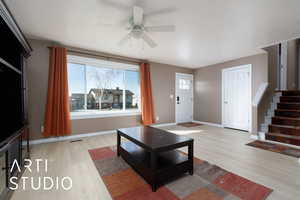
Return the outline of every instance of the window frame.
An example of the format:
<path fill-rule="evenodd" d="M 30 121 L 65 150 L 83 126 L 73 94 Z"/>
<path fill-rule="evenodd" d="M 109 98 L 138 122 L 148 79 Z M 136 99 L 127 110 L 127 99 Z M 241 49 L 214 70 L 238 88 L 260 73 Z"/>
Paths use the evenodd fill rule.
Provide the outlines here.
<path fill-rule="evenodd" d="M 138 100 L 138 109 L 132 110 L 126 110 L 126 96 L 126 80 L 125 82 L 126 71 L 133 71 L 140 72 L 138 65 L 116 62 L 107 60 L 103 60 L 98 58 L 93 58 L 74 55 L 67 55 L 67 66 L 69 63 L 83 65 L 84 67 L 85 97 L 84 107 L 85 111 L 79 112 L 74 112 L 70 111 L 71 119 L 72 120 L 80 119 L 99 118 L 113 117 L 130 116 L 141 115 L 141 95 L 139 95 Z M 123 82 L 124 86 L 123 91 L 123 103 L 122 110 L 114 111 L 89 111 L 87 108 L 87 87 L 86 68 L 87 66 L 103 68 L 110 69 L 114 69 L 121 70 L 123 74 Z M 139 80 L 139 89 L 140 87 L 140 78 Z"/>

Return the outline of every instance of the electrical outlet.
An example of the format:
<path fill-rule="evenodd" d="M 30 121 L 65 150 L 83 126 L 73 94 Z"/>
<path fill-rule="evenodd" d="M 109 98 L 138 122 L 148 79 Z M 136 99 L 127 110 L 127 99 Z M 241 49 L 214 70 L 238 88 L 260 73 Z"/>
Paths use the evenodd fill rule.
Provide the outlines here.
<path fill-rule="evenodd" d="M 41 129 L 42 134 L 44 131 L 44 126 L 42 124 Z"/>
<path fill-rule="evenodd" d="M 157 116 L 156 119 L 156 121 L 159 121 L 159 116 Z"/>

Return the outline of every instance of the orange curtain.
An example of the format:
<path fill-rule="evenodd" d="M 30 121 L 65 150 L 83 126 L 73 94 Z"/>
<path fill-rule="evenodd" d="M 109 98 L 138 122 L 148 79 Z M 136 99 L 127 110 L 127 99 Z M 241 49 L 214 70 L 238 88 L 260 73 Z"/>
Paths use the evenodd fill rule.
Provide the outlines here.
<path fill-rule="evenodd" d="M 147 63 L 142 63 L 140 66 L 141 92 L 141 100 L 142 120 L 142 124 L 145 125 L 150 125 L 154 123 L 155 123 L 154 112 L 153 102 L 152 93 L 151 79 L 150 72 L 150 65 Z"/>
<path fill-rule="evenodd" d="M 48 92 L 46 108 L 44 127 L 44 136 L 48 137 L 49 136 L 62 136 L 71 134 L 71 124 L 69 108 L 68 85 L 67 62 L 67 49 L 60 47 L 50 47 L 49 73 L 48 80 Z"/>

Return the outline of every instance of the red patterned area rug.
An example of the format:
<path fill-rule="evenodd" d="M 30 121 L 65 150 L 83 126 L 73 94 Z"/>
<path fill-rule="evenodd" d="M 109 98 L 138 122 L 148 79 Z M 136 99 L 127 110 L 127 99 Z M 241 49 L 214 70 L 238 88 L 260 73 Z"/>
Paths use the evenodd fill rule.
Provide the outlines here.
<path fill-rule="evenodd" d="M 300 158 L 300 149 L 293 148 L 291 147 L 278 144 L 266 142 L 256 140 L 256 141 L 251 142 L 246 145 L 250 146 L 274 152 L 279 153 L 290 156 L 298 158 Z"/>
<path fill-rule="evenodd" d="M 89 150 L 90 155 L 113 200 L 220 200 L 224 199 L 229 200 L 243 199 L 248 200 L 259 200 L 266 199 L 267 197 L 272 191 L 271 189 L 234 174 L 200 159 L 194 157 L 194 175 L 192 176 L 187 174 L 159 188 L 156 192 L 152 192 L 151 187 L 120 157 L 116 156 L 116 147 L 106 147 Z"/>

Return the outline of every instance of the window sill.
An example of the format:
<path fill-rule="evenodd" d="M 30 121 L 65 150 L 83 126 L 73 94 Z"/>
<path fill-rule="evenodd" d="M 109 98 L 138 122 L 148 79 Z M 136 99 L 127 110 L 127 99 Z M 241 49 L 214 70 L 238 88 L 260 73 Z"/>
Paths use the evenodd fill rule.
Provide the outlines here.
<path fill-rule="evenodd" d="M 71 112 L 71 120 L 84 119 L 101 118 L 117 117 L 128 116 L 132 116 L 141 115 L 141 112 L 139 111 L 133 111 L 135 112 L 129 111 L 124 111 L 122 112 L 117 112 L 101 113 L 83 112 Z"/>

